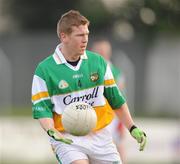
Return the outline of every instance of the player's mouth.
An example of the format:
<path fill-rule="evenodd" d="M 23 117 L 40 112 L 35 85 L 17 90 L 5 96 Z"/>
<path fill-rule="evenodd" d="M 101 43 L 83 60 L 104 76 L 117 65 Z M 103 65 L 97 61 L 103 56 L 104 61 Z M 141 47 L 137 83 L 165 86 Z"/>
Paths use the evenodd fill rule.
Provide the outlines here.
<path fill-rule="evenodd" d="M 86 48 L 86 46 L 81 46 L 81 50 L 83 50 L 83 52 Z"/>

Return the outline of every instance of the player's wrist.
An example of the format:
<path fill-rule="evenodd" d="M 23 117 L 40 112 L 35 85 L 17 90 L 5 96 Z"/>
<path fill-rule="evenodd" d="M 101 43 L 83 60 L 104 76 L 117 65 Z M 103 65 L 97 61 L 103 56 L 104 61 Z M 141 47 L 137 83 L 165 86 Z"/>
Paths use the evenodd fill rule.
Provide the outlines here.
<path fill-rule="evenodd" d="M 139 130 L 138 131 L 143 133 L 146 138 L 146 133 L 138 128 L 136 125 L 132 125 L 130 129 L 129 130 L 130 134 L 132 134 L 132 131 L 135 129 Z"/>
<path fill-rule="evenodd" d="M 133 124 L 129 130 L 130 133 L 133 138 L 135 138 L 140 145 L 140 146 L 139 150 L 142 151 L 143 151 L 146 144 L 146 136 L 145 132 L 144 132 L 140 129 L 134 125 Z"/>
<path fill-rule="evenodd" d="M 129 130 L 129 131 L 131 134 L 133 130 L 137 128 L 137 126 L 133 125 L 132 125 Z"/>
<path fill-rule="evenodd" d="M 47 129 L 47 134 L 55 140 L 58 141 L 62 142 L 66 144 L 71 144 L 74 142 L 72 140 L 68 138 L 64 138 L 57 129 L 53 128 L 48 130 Z"/>
<path fill-rule="evenodd" d="M 52 128 L 50 128 L 46 131 L 47 133 L 50 137 L 54 136 L 55 130 Z"/>
<path fill-rule="evenodd" d="M 58 130 L 54 128 L 51 128 L 47 130 L 47 134 L 51 137 L 56 140 L 59 140 L 63 138 L 63 137 Z"/>
<path fill-rule="evenodd" d="M 55 139 L 56 138 L 58 138 L 62 136 L 60 135 L 58 130 L 54 128 L 51 128 L 47 130 L 47 134 L 51 137 Z"/>

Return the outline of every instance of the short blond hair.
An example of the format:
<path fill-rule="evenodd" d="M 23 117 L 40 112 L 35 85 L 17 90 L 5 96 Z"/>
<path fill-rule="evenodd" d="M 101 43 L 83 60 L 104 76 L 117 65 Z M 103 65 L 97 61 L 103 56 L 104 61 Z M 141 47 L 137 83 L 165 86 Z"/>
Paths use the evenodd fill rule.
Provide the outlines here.
<path fill-rule="evenodd" d="M 86 25 L 87 23 L 88 27 L 90 23 L 88 19 L 82 15 L 81 15 L 79 11 L 73 10 L 71 10 L 62 15 L 57 24 L 57 34 L 60 39 L 60 33 L 65 32 L 63 33 L 70 34 L 72 31 L 72 26 L 77 26 L 77 27 L 81 25 Z"/>

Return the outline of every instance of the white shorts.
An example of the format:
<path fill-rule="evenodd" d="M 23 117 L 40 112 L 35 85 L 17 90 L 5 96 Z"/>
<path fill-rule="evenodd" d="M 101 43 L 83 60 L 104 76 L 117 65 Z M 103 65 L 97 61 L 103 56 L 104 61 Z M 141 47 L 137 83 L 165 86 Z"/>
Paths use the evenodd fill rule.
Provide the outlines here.
<path fill-rule="evenodd" d="M 74 161 L 77 160 L 84 159 L 88 159 L 92 164 L 96 163 L 97 164 L 122 164 L 120 157 L 115 145 L 112 140 L 112 136 L 107 128 L 104 128 L 94 133 L 90 133 L 89 135 L 83 136 L 74 136 L 67 133 L 63 133 L 64 136 L 73 140 L 73 143 L 70 145 L 57 141 L 53 140 L 55 139 L 50 138 L 50 142 L 56 154 L 60 160 L 62 164 L 69 164 Z"/>

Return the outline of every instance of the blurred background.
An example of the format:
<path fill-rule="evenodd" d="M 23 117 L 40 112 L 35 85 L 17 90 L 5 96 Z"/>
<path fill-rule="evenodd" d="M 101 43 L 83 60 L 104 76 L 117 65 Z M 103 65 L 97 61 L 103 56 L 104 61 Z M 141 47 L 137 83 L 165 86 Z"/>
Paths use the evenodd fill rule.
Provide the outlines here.
<path fill-rule="evenodd" d="M 146 131 L 148 138 L 147 146 L 144 152 L 138 152 L 138 146 L 133 138 L 127 133 L 124 141 L 125 145 L 126 161 L 127 164 L 156 164 L 161 163 L 176 164 L 180 163 L 180 57 L 180 0 L 174 0 L 100 0 L 19 0 L 0 0 L 0 163 L 5 164 L 16 163 L 31 164 L 53 164 L 57 163 L 49 145 L 47 136 L 40 127 L 37 121 L 32 119 L 31 108 L 31 86 L 33 74 L 38 63 L 43 59 L 54 52 L 54 50 L 59 41 L 56 35 L 56 24 L 61 15 L 71 9 L 75 9 L 79 11 L 91 21 L 90 25 L 89 48 L 97 37 L 102 36 L 107 38 L 112 42 L 113 51 L 112 62 L 123 71 L 126 79 L 126 94 L 129 107 L 137 125 Z"/>

